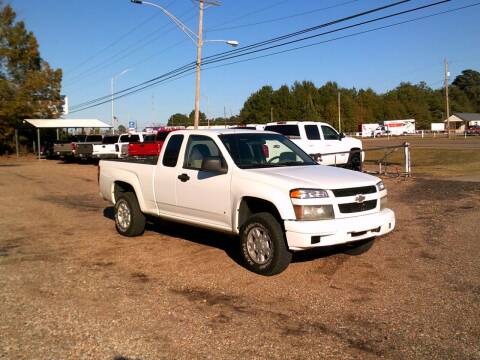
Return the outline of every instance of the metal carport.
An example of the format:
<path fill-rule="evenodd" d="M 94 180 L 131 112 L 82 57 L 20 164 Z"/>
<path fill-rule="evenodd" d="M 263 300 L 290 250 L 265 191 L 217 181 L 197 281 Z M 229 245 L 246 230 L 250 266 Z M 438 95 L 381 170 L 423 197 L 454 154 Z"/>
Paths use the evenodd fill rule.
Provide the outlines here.
<path fill-rule="evenodd" d="M 85 128 L 112 128 L 112 126 L 97 119 L 25 119 L 24 122 L 26 122 L 37 128 L 37 139 L 38 157 L 40 160 L 40 129 L 45 128 L 67 129 L 78 128 L 84 129 Z M 15 131 L 17 158 L 18 156 L 18 135 L 17 130 Z"/>

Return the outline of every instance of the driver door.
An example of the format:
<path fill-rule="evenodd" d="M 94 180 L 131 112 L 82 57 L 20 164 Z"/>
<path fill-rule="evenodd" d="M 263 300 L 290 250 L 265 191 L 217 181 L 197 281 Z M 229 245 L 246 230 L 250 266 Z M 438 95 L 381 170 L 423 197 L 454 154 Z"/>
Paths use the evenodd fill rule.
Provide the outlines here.
<path fill-rule="evenodd" d="M 326 153 L 333 153 L 345 151 L 343 144 L 342 145 L 340 134 L 335 130 L 331 127 L 326 125 L 321 125 L 322 134 L 324 141 L 326 145 Z M 332 155 L 322 156 L 322 164 L 328 165 L 343 164 L 347 162 L 349 154 L 345 153 L 343 154 L 338 154 Z"/>
<path fill-rule="evenodd" d="M 211 226 L 211 227 L 220 228 L 231 230 L 231 214 L 230 210 L 231 198 L 230 192 L 231 172 L 229 169 L 226 174 L 215 173 L 201 170 L 203 159 L 209 156 L 220 157 L 226 167 L 226 163 L 216 143 L 211 137 L 202 135 L 190 135 L 184 153 L 183 166 L 177 168 L 178 173 L 175 179 L 175 185 L 177 201 L 177 211 L 183 217 L 191 221 Z"/>

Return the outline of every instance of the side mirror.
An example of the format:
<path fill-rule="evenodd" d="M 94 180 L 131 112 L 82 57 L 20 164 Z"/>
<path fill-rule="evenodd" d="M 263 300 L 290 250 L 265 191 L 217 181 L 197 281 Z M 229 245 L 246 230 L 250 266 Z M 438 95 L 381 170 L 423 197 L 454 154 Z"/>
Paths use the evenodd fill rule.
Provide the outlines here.
<path fill-rule="evenodd" d="M 220 157 L 208 156 L 203 159 L 201 167 L 202 172 L 203 171 L 212 172 L 216 173 L 223 174 L 227 173 L 227 167 L 222 164 L 222 161 Z"/>
<path fill-rule="evenodd" d="M 340 140 L 344 138 L 345 138 L 345 134 L 343 132 L 339 134 L 339 138 Z"/>

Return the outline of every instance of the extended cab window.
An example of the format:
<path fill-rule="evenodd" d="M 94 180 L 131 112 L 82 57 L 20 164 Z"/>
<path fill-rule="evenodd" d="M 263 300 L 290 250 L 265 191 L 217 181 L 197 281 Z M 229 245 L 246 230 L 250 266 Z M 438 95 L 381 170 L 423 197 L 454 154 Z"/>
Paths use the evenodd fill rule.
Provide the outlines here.
<path fill-rule="evenodd" d="M 202 165 L 203 160 L 207 157 L 217 157 L 223 160 L 220 151 L 214 141 L 210 137 L 199 135 L 191 135 L 188 140 L 187 147 L 185 154 L 184 168 L 198 170 L 200 170 Z"/>
<path fill-rule="evenodd" d="M 289 138 L 300 138 L 300 134 L 298 125 L 286 124 L 283 125 L 269 125 L 265 127 L 266 132 L 267 131 L 271 131 L 279 133 Z"/>
<path fill-rule="evenodd" d="M 184 136 L 182 135 L 173 135 L 170 139 L 165 150 L 162 163 L 164 166 L 171 167 L 175 167 L 177 163 L 181 146 L 183 141 Z"/>
<path fill-rule="evenodd" d="M 326 140 L 339 140 L 340 138 L 339 134 L 332 128 L 328 126 L 323 125 L 321 126 L 325 141 Z"/>
<path fill-rule="evenodd" d="M 102 142 L 103 138 L 102 135 L 88 135 L 85 142 Z"/>
<path fill-rule="evenodd" d="M 320 133 L 317 125 L 305 125 L 305 128 L 307 139 L 312 140 L 320 140 Z"/>

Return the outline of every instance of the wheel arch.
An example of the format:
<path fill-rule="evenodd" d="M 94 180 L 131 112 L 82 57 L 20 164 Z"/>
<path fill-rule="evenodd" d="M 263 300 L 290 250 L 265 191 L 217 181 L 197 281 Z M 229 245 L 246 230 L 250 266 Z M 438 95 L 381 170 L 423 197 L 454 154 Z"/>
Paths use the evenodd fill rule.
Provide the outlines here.
<path fill-rule="evenodd" d="M 119 196 L 123 193 L 128 192 L 132 192 L 136 197 L 141 210 L 145 212 L 145 205 L 141 190 L 139 184 L 131 181 L 123 179 L 118 179 L 120 180 L 115 180 L 112 184 L 112 202 L 115 204 Z"/>
<path fill-rule="evenodd" d="M 245 196 L 241 198 L 237 210 L 236 226 L 235 227 L 238 232 L 240 229 L 250 216 L 258 213 L 265 212 L 272 214 L 279 223 L 284 228 L 282 216 L 274 203 L 268 200 L 253 196 Z"/>

